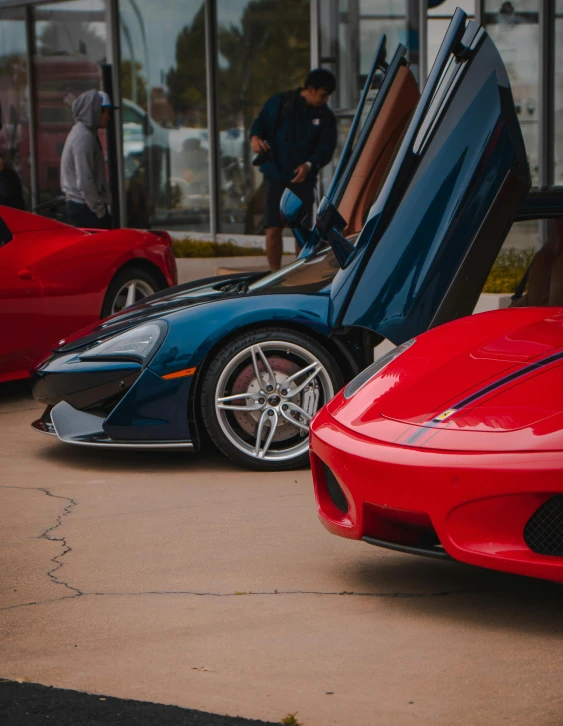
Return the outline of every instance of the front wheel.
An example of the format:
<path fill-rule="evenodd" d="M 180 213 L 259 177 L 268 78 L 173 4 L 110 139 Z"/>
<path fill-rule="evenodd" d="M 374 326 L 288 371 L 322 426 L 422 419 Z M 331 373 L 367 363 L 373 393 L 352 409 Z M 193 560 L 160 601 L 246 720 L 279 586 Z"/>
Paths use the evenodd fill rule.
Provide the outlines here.
<path fill-rule="evenodd" d="M 343 384 L 342 376 L 332 356 L 315 340 L 299 332 L 281 328 L 269 328 L 245 333 L 225 344 L 214 357 L 203 377 L 201 399 L 204 424 L 212 440 L 221 451 L 235 462 L 249 468 L 274 471 L 301 468 L 309 462 L 308 443 L 310 421 L 317 410 L 330 400 Z"/>

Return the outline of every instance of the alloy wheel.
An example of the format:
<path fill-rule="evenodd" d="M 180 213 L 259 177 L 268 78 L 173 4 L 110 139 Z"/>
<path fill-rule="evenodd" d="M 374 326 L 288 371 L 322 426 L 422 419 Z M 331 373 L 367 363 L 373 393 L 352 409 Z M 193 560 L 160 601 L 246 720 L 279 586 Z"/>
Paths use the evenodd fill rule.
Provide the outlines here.
<path fill-rule="evenodd" d="M 241 351 L 228 362 L 217 383 L 215 395 L 216 415 L 222 430 L 231 443 L 243 453 L 258 460 L 273 461 L 286 461 L 303 455 L 308 449 L 309 424 L 316 411 L 334 396 L 334 389 L 328 372 L 315 355 L 301 346 L 285 341 L 269 341 L 249 346 Z"/>

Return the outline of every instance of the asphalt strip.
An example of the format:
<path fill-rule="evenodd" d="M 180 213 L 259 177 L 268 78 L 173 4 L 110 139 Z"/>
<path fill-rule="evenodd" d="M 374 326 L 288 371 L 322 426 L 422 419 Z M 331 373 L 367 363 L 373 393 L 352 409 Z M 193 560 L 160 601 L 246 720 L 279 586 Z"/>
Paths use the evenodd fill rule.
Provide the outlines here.
<path fill-rule="evenodd" d="M 31 726 L 49 724 L 53 726 L 98 726 L 108 724 L 116 725 L 155 726 L 278 726 L 274 723 L 238 717 L 224 716 L 175 706 L 96 695 L 70 690 L 61 689 L 32 683 L 21 683 L 8 680 L 0 680 L 0 725 L 5 726 Z"/>

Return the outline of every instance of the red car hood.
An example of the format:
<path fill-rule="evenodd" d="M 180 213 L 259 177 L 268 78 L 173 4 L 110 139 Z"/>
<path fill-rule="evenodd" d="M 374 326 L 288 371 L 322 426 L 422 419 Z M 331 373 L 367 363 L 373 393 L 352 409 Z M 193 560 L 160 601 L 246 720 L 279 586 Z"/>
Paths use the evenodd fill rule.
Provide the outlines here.
<path fill-rule="evenodd" d="M 348 401 L 341 395 L 328 404 L 328 411 L 343 425 L 364 436 L 399 445 L 463 451 L 471 450 L 524 450 L 558 447 L 563 438 L 559 432 L 563 425 L 563 310 L 532 308 L 500 311 L 470 317 L 435 329 L 419 337 L 414 345 L 389 365 Z"/>

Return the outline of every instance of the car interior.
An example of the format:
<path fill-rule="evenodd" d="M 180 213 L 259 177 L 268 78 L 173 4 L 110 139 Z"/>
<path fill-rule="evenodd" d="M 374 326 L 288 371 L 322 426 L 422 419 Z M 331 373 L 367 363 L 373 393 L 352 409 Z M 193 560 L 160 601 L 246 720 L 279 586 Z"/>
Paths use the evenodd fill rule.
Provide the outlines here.
<path fill-rule="evenodd" d="M 563 218 L 546 221 L 547 237 L 545 242 L 535 254 L 531 263 L 514 296 L 512 307 L 542 306 L 563 306 Z"/>
<path fill-rule="evenodd" d="M 420 97 L 416 80 L 408 67 L 403 66 L 398 71 L 383 107 L 378 115 L 356 165 L 338 208 L 339 213 L 348 222 L 343 234 L 348 237 L 361 231 L 371 207 L 381 187 L 392 157 L 410 117 Z"/>

